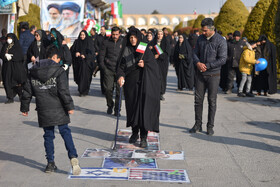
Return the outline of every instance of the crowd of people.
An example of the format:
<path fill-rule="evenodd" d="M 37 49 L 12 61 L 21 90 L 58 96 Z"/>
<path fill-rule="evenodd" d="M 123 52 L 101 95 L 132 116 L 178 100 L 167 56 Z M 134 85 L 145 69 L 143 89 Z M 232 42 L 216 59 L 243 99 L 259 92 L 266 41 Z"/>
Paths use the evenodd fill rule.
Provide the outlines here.
<path fill-rule="evenodd" d="M 124 87 L 125 104 L 127 120 L 127 127 L 131 127 L 133 133 L 129 140 L 130 143 L 135 143 L 139 137 L 139 131 L 141 140 L 140 147 L 147 148 L 147 131 L 159 132 L 160 101 L 165 101 L 164 95 L 166 91 L 168 69 L 170 64 L 175 68 L 177 79 L 177 91 L 179 92 L 185 89 L 194 90 L 195 124 L 189 132 L 194 133 L 202 130 L 202 116 L 204 96 L 207 90 L 209 108 L 208 109 L 207 135 L 214 135 L 214 122 L 218 90 L 220 85 L 225 94 L 231 94 L 235 86 L 239 97 L 254 97 L 253 91 L 257 91 L 257 96 L 277 93 L 276 58 L 276 48 L 263 34 L 258 41 L 247 41 L 245 37 L 241 39 L 241 32 L 237 31 L 224 37 L 214 28 L 214 21 L 210 18 L 205 18 L 201 24 L 201 31 L 196 30 L 188 36 L 176 31 L 170 36 L 167 27 L 161 30 L 151 29 L 138 29 L 132 26 L 124 33 L 118 26 L 111 27 L 111 36 L 106 36 L 106 27 L 102 26 L 99 35 L 93 27 L 89 33 L 82 29 L 70 49 L 63 35 L 56 29 L 51 27 L 49 31 L 37 30 L 35 26 L 29 27 L 28 23 L 22 23 L 20 27 L 21 31 L 18 39 L 16 35 L 3 29 L 0 41 L 1 52 L 0 57 L 1 62 L 0 80 L 4 87 L 7 99 L 6 104 L 13 103 L 16 95 L 20 98 L 22 115 L 28 115 L 30 101 L 35 95 L 39 124 L 44 130 L 44 142 L 48 163 L 45 172 L 54 172 L 57 168 L 54 162 L 54 126 L 58 126 L 60 134 L 63 138 L 74 173 L 79 175 L 80 171 L 76 151 L 68 125 L 69 121 L 69 114 L 73 114 L 74 104 L 70 95 L 68 79 L 70 65 L 73 69 L 74 81 L 78 86 L 80 97 L 89 95 L 92 79 L 99 70 L 101 91 L 106 98 L 107 114 L 120 115 L 121 88 Z M 258 58 L 265 58 L 268 63 L 267 69 L 255 72 L 254 65 L 259 63 Z M 139 44 L 144 42 L 147 46 L 143 53 L 138 51 Z"/>

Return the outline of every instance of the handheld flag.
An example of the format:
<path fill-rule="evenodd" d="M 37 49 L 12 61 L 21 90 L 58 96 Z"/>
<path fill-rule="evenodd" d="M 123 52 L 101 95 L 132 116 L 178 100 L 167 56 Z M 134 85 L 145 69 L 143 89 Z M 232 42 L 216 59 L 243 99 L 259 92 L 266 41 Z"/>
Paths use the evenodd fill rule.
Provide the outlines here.
<path fill-rule="evenodd" d="M 159 56 L 160 55 L 163 53 L 163 52 L 160 46 L 158 44 L 154 46 L 155 49 Z"/>
<path fill-rule="evenodd" d="M 111 30 L 106 30 L 106 36 L 109 37 L 111 36 Z"/>
<path fill-rule="evenodd" d="M 147 47 L 147 43 L 141 42 L 140 42 L 136 50 L 136 52 L 143 53 L 143 55 Z"/>

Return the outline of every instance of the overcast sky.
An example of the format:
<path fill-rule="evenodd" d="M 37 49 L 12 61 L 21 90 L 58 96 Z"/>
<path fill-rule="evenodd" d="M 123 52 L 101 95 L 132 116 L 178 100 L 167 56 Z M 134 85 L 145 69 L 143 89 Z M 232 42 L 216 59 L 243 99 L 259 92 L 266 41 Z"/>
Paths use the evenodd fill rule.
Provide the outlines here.
<path fill-rule="evenodd" d="M 196 8 L 197 14 L 208 14 L 210 10 L 210 12 L 219 12 L 220 9 L 222 5 L 226 0 L 119 0 L 122 2 L 123 6 L 123 14 L 150 14 L 154 10 L 156 9 L 159 13 L 164 14 L 192 14 Z M 242 1 L 245 5 L 246 6 L 253 6 L 259 1 L 257 0 L 242 0 Z M 108 3 L 112 3 L 118 0 L 104 0 Z"/>

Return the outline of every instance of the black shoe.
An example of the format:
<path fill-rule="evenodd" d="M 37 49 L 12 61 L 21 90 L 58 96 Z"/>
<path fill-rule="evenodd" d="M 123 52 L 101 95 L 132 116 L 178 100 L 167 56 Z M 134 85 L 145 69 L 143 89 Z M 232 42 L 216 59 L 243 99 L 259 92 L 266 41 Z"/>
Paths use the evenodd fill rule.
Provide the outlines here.
<path fill-rule="evenodd" d="M 139 137 L 138 133 L 136 134 L 137 133 L 133 134 L 132 135 L 129 140 L 129 143 L 133 144 L 136 143 Z"/>
<path fill-rule="evenodd" d="M 107 112 L 107 114 L 112 114 L 113 112 L 113 108 L 112 107 L 108 107 Z"/>
<path fill-rule="evenodd" d="M 118 114 L 120 118 L 121 116 L 120 112 L 119 115 L 117 111 L 115 111 L 114 114 L 114 116 L 118 116 Z"/>
<path fill-rule="evenodd" d="M 244 93 L 240 92 L 236 95 L 239 97 L 245 97 L 246 95 Z"/>
<path fill-rule="evenodd" d="M 45 169 L 45 173 L 49 173 L 54 172 L 57 170 L 57 165 L 56 167 L 55 162 L 48 162 L 48 163 Z"/>
<path fill-rule="evenodd" d="M 202 126 L 194 125 L 192 129 L 189 130 L 190 133 L 196 133 L 197 131 L 202 132 Z"/>
<path fill-rule="evenodd" d="M 142 148 L 146 148 L 147 146 L 147 142 L 146 138 L 141 138 L 140 147 Z"/>
<path fill-rule="evenodd" d="M 212 136 L 214 133 L 214 131 L 212 127 L 208 128 L 207 127 L 207 131 L 206 134 Z"/>
<path fill-rule="evenodd" d="M 255 97 L 255 95 L 251 93 L 246 93 L 246 96 L 249 97 Z"/>
<path fill-rule="evenodd" d="M 5 103 L 5 104 L 9 104 L 14 103 L 14 100 L 12 99 L 8 99 Z"/>
<path fill-rule="evenodd" d="M 160 100 L 165 101 L 165 99 L 162 94 L 160 97 Z"/>

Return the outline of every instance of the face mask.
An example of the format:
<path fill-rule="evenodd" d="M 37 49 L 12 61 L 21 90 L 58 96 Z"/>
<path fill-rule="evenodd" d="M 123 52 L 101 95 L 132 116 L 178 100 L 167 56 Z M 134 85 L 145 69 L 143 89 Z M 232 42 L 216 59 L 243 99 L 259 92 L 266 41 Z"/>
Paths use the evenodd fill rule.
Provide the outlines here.
<path fill-rule="evenodd" d="M 14 41 L 11 39 L 7 39 L 7 43 L 10 44 Z"/>

